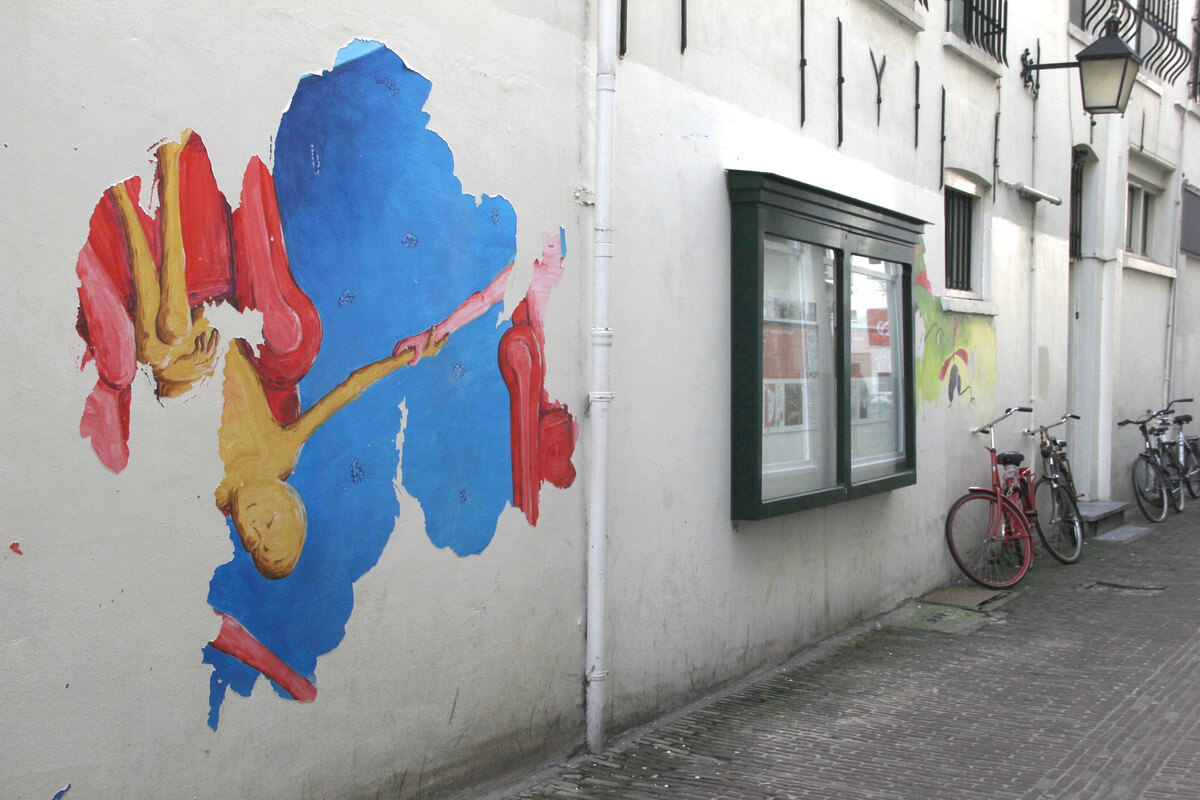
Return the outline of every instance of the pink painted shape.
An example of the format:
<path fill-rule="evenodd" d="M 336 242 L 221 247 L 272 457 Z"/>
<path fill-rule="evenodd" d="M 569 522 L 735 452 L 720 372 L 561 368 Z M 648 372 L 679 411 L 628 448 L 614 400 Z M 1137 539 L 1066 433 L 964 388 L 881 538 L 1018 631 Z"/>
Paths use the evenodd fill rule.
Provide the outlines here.
<path fill-rule="evenodd" d="M 433 341 L 438 341 L 458 330 L 479 317 L 503 298 L 512 267 L 510 263 L 497 274 L 488 287 L 481 291 L 474 292 L 467 298 L 445 319 L 435 325 L 432 329 L 408 336 L 398 342 L 393 349 L 393 356 L 397 356 L 407 349 L 412 349 L 415 354 L 412 364 L 420 360 L 433 332 Z"/>
<path fill-rule="evenodd" d="M 95 360 L 99 379 L 86 401 L 80 424 L 80 435 L 90 439 L 94 451 L 105 466 L 116 473 L 122 471 L 128 463 L 128 446 L 130 395 L 129 388 L 136 373 L 136 362 L 133 325 L 121 296 L 98 257 L 89 239 L 79 254 L 76 271 L 79 278 L 80 315 L 79 329 L 88 347 L 86 356 Z"/>
<path fill-rule="evenodd" d="M 939 374 L 939 381 L 944 379 L 948 370 L 952 364 L 955 357 L 960 357 L 965 365 L 969 363 L 967 351 L 963 348 L 959 348 L 950 355 L 944 362 Z"/>
<path fill-rule="evenodd" d="M 284 689 L 296 700 L 302 702 L 311 702 L 316 699 L 317 691 L 315 685 L 305 677 L 296 672 L 257 639 L 234 618 L 214 609 L 222 621 L 221 628 L 216 638 L 209 643 L 216 649 L 234 657 L 268 677 Z"/>
<path fill-rule="evenodd" d="M 932 287 L 926 270 L 922 270 L 914 279 L 914 283 L 918 286 L 924 289 L 932 295 Z"/>
<path fill-rule="evenodd" d="M 546 479 L 559 488 L 569 487 L 577 477 L 571 459 L 578 434 L 577 424 L 563 403 L 550 401 L 544 387 L 545 367 L 545 341 L 543 321 L 550 293 L 563 275 L 560 238 L 543 233 L 543 257 L 534 263 L 534 274 L 525 298 L 514 311 L 511 329 L 502 337 L 498 354 L 499 368 L 510 393 L 510 437 L 513 483 L 513 505 L 522 510 L 531 526 L 537 524 L 540 487 Z"/>

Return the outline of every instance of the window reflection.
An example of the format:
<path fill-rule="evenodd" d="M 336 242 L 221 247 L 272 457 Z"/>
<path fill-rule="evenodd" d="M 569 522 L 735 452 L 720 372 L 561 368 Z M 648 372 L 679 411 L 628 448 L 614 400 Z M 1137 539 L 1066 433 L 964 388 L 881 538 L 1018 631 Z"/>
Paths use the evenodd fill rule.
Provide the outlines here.
<path fill-rule="evenodd" d="M 836 255 L 831 249 L 767 235 L 764 239 L 762 446 L 762 494 L 765 501 L 836 486 L 837 423 L 835 354 L 836 350 Z"/>
<path fill-rule="evenodd" d="M 904 467 L 903 344 L 903 324 L 900 316 L 903 266 L 899 264 L 853 255 L 851 261 L 850 305 L 851 481 L 858 482 L 891 475 Z"/>

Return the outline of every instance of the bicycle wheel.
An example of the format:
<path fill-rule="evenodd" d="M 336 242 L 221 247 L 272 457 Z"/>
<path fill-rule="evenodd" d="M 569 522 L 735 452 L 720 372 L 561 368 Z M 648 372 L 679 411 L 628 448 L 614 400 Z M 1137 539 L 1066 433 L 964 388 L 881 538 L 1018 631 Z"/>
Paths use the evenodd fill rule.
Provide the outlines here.
<path fill-rule="evenodd" d="M 1184 484 L 1190 496 L 1194 499 L 1200 499 L 1200 457 L 1198 457 L 1193 447 L 1189 446 L 1185 448 L 1184 457 Z"/>
<path fill-rule="evenodd" d="M 1171 510 L 1175 512 L 1182 512 L 1185 506 L 1184 475 L 1183 468 L 1175 454 L 1166 449 L 1165 457 L 1160 453 L 1160 462 L 1163 473 L 1166 478 L 1166 486 L 1168 493 L 1168 499 Z"/>
<path fill-rule="evenodd" d="M 967 577 L 986 588 L 1003 589 L 1016 585 L 1027 572 L 1032 558 L 1031 535 L 1026 518 L 1010 501 L 998 501 L 996 496 L 986 492 L 973 492 L 960 497 L 951 507 L 947 515 L 945 534 L 948 547 L 955 562 Z"/>
<path fill-rule="evenodd" d="M 1076 503 L 1070 492 L 1056 481 L 1043 477 L 1038 479 L 1034 488 L 1037 512 L 1036 523 L 1037 532 L 1044 547 L 1051 556 L 1063 564 L 1073 564 L 1080 558 L 1083 536 L 1082 519 Z"/>
<path fill-rule="evenodd" d="M 1168 505 L 1166 483 L 1161 470 L 1155 461 L 1143 453 L 1136 458 L 1131 469 L 1134 493 L 1137 504 L 1145 517 L 1152 522 L 1161 522 L 1166 518 Z"/>

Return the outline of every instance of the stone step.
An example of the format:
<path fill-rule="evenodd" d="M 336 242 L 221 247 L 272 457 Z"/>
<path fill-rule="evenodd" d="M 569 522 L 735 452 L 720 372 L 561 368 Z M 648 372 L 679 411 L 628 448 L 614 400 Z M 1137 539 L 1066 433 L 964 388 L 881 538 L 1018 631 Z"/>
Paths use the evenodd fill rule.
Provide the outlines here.
<path fill-rule="evenodd" d="M 1125 511 L 1129 506 L 1125 502 L 1106 500 L 1080 501 L 1078 505 L 1084 524 L 1085 537 L 1101 535 L 1124 524 Z"/>

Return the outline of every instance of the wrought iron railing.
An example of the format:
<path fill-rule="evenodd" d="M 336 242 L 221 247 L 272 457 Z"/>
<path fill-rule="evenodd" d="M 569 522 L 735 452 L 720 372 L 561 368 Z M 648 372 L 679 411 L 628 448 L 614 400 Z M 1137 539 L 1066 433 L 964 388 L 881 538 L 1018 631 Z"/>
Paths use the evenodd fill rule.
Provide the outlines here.
<path fill-rule="evenodd" d="M 1177 0 L 1088 0 L 1083 17 L 1083 28 L 1098 36 L 1102 35 L 1106 20 L 1116 18 L 1119 34 L 1143 59 L 1142 68 L 1167 83 L 1174 83 L 1193 62 L 1193 53 L 1177 36 L 1179 6 Z"/>
<path fill-rule="evenodd" d="M 982 50 L 996 60 L 1007 65 L 1006 45 L 1007 41 L 1008 0 L 949 0 L 949 7 L 947 17 L 947 29 Z"/>

